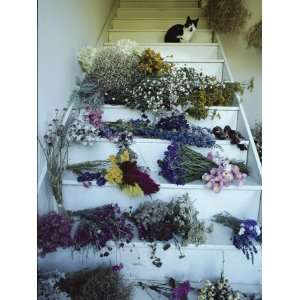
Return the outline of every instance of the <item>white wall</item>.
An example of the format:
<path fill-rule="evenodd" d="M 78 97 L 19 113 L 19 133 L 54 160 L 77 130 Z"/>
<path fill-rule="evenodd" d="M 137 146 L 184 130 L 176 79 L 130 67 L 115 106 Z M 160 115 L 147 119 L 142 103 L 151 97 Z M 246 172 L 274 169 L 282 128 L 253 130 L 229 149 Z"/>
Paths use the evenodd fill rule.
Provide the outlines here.
<path fill-rule="evenodd" d="M 247 117 L 251 127 L 253 127 L 256 121 L 261 121 L 262 115 L 261 103 L 262 85 L 262 56 L 260 50 L 253 48 L 247 48 L 247 44 L 245 36 L 249 28 L 254 24 L 261 20 L 262 13 L 261 0 L 245 0 L 245 4 L 251 13 L 251 16 L 248 20 L 243 30 L 239 33 L 220 35 L 229 64 L 235 80 L 240 81 L 247 80 L 254 76 L 254 83 L 255 87 L 253 92 L 251 93 L 246 92 L 243 98 L 244 107 L 246 111 Z"/>
<path fill-rule="evenodd" d="M 84 46 L 91 45 L 95 45 L 103 27 L 108 17 L 115 0 L 38 0 L 38 133 L 39 137 L 43 136 L 47 126 L 48 120 L 52 118 L 55 108 L 62 108 L 66 106 L 71 92 L 74 86 L 76 76 L 80 74 L 80 69 L 76 60 L 76 56 L 79 49 Z M 38 178 L 42 171 L 44 160 L 40 152 L 39 157 Z"/>

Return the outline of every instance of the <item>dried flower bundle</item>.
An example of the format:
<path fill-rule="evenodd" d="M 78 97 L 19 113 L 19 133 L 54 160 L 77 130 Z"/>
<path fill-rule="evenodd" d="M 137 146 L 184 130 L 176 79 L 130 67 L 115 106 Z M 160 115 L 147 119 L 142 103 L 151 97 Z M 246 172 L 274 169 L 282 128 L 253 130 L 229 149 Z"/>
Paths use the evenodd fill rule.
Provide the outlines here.
<path fill-rule="evenodd" d="M 47 161 L 47 171 L 52 189 L 53 195 L 58 205 L 58 210 L 63 210 L 62 180 L 62 176 L 67 164 L 67 160 L 69 144 L 68 132 L 70 127 L 73 122 L 74 116 L 73 111 L 66 121 L 67 108 L 60 112 L 57 108 L 55 111 L 55 116 L 51 123 L 48 126 L 48 130 L 44 136 L 43 142 L 39 141 L 42 148 Z"/>
<path fill-rule="evenodd" d="M 85 186 L 89 186 L 89 182 L 93 180 L 97 180 L 97 184 L 100 186 L 107 182 L 117 186 L 125 193 L 132 197 L 140 197 L 146 195 L 150 195 L 159 191 L 159 185 L 155 183 L 146 171 L 137 165 L 135 154 L 127 148 L 121 148 L 117 155 L 111 155 L 107 161 L 91 161 L 77 164 L 69 165 L 67 169 L 78 175 L 78 182 L 86 182 Z M 109 166 L 104 168 L 105 165 Z"/>
<path fill-rule="evenodd" d="M 117 204 L 113 205 L 111 204 L 93 209 L 90 209 L 69 213 L 74 217 L 79 219 L 74 237 L 74 244 L 75 250 L 88 249 L 86 250 L 92 249 L 96 251 L 100 251 L 100 257 L 107 256 L 113 250 L 113 246 L 122 247 L 133 239 L 133 227 L 125 218 Z"/>
<path fill-rule="evenodd" d="M 210 106 L 228 106 L 234 104 L 235 94 L 237 93 L 241 95 L 243 94 L 245 89 L 252 91 L 253 87 L 253 79 L 247 83 L 233 82 L 222 82 L 218 81 L 215 77 L 206 76 L 201 78 L 200 87 L 187 97 L 181 97 L 178 102 L 178 103 L 184 107 L 187 107 L 186 112 L 191 116 L 197 119 L 204 119 L 208 117 L 208 110 Z"/>
<path fill-rule="evenodd" d="M 205 243 L 206 239 L 206 233 L 211 232 L 211 228 L 206 228 L 204 222 L 200 222 L 197 218 L 198 213 L 195 209 L 192 202 L 187 194 L 183 195 L 183 196 L 172 199 L 169 203 L 157 200 L 158 201 L 147 202 L 142 204 L 132 213 L 131 218 L 137 226 L 140 239 L 151 242 L 157 241 L 167 241 L 179 238 L 181 245 L 186 245 L 189 243 L 193 243 L 197 245 Z"/>
<path fill-rule="evenodd" d="M 167 72 L 174 66 L 170 63 L 165 62 L 163 58 L 161 57 L 160 53 L 156 52 L 152 49 L 149 48 L 144 50 L 144 51 L 140 56 L 140 61 L 138 67 L 139 71 L 148 75 L 152 75 L 159 76 L 166 72 Z"/>
<path fill-rule="evenodd" d="M 68 273 L 50 272 L 52 273 L 38 273 L 38 300 L 97 300 L 101 299 L 110 300 L 132 300 L 133 285 L 126 283 L 120 272 L 115 272 L 109 267 L 99 267 L 91 270 L 84 270 L 76 272 Z"/>
<path fill-rule="evenodd" d="M 213 29 L 215 31 L 222 33 L 234 32 L 239 31 L 244 25 L 246 21 L 250 14 L 248 10 L 245 6 L 243 0 L 209 0 L 204 8 L 204 14 L 207 19 L 208 24 L 209 28 Z"/>
<path fill-rule="evenodd" d="M 173 278 L 169 278 L 167 283 L 151 282 L 143 282 L 141 281 L 137 282 L 137 286 L 141 288 L 146 291 L 154 291 L 154 292 L 171 300 L 186 300 L 188 299 L 188 295 L 191 290 L 191 285 L 189 281 L 181 282 L 183 283 L 177 282 Z"/>
<path fill-rule="evenodd" d="M 255 220 L 249 219 L 243 220 L 236 218 L 232 216 L 228 213 L 221 213 L 213 217 L 213 221 L 225 225 L 233 230 L 232 239 L 233 243 L 235 247 L 243 252 L 247 259 L 251 259 L 253 264 L 254 260 L 254 255 L 258 252 L 256 247 L 255 242 L 260 243 L 262 239 L 261 226 Z"/>
<path fill-rule="evenodd" d="M 247 34 L 247 37 L 248 47 L 253 47 L 258 49 L 262 49 L 262 21 L 260 21 L 252 26 L 249 30 Z"/>
<path fill-rule="evenodd" d="M 37 243 L 39 255 L 44 256 L 48 253 L 56 251 L 58 247 L 65 248 L 69 247 L 73 245 L 73 241 L 71 237 L 71 232 L 73 224 L 73 220 L 69 217 L 64 215 L 58 214 L 54 212 L 51 212 L 45 215 L 38 217 Z"/>
<path fill-rule="evenodd" d="M 232 162 L 219 156 L 220 155 L 213 156 L 211 152 L 209 153 L 207 158 L 201 154 L 181 144 L 173 142 L 172 144 L 168 146 L 163 160 L 158 160 L 158 164 L 160 168 L 160 174 L 170 182 L 178 185 L 182 185 L 197 180 L 202 180 L 207 183 L 207 186 L 216 192 L 219 192 L 223 186 L 227 186 L 236 179 L 241 185 L 246 175 L 245 167 L 243 164 L 236 162 Z"/>
<path fill-rule="evenodd" d="M 233 290 L 229 283 L 228 279 L 224 278 L 222 274 L 221 279 L 219 279 L 214 282 L 209 281 L 209 280 L 205 281 L 204 287 L 200 288 L 198 300 L 238 300 L 245 299 L 245 297 L 240 293 Z"/>
<path fill-rule="evenodd" d="M 210 130 L 206 128 L 198 127 L 189 125 L 184 115 L 180 114 L 181 115 L 173 115 L 169 117 L 162 117 L 156 122 L 152 122 L 145 116 L 140 119 L 126 121 L 120 120 L 114 122 L 110 122 L 104 125 L 110 129 L 100 133 L 102 137 L 107 137 L 105 134 L 109 131 L 110 137 L 114 135 L 116 139 L 118 136 L 126 134 L 146 138 L 153 138 L 178 142 L 192 146 L 203 147 L 211 147 L 215 144 L 215 140 Z"/>

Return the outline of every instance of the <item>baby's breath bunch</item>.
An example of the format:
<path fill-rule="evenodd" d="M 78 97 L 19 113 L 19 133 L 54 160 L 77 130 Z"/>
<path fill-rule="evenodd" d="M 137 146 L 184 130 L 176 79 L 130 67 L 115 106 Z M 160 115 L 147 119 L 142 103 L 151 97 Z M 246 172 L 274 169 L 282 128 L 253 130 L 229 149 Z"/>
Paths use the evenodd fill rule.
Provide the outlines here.
<path fill-rule="evenodd" d="M 83 72 L 88 73 L 89 73 L 93 65 L 93 62 L 98 50 L 100 50 L 99 49 L 91 47 L 86 47 L 81 49 L 77 56 L 78 63 L 79 63 L 81 68 Z"/>
<path fill-rule="evenodd" d="M 94 80 L 99 83 L 102 88 L 106 93 L 107 99 L 108 97 L 110 102 L 123 101 L 122 97 L 126 97 L 126 92 L 132 85 L 135 80 L 140 76 L 137 67 L 139 63 L 139 59 L 138 55 L 134 53 L 130 53 L 123 51 L 121 47 L 115 46 L 103 48 L 98 51 L 93 63 L 93 66 L 90 73 Z M 110 98 L 109 96 L 112 94 Z"/>

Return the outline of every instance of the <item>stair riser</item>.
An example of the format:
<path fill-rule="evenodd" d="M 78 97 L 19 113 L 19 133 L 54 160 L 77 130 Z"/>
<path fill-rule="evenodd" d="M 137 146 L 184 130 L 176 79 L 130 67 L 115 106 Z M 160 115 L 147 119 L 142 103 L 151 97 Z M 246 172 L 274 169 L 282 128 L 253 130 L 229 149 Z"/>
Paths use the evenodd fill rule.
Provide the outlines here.
<path fill-rule="evenodd" d="M 189 16 L 193 19 L 195 19 L 199 17 L 197 16 L 201 16 L 201 10 L 196 8 L 187 8 L 189 9 L 182 8 L 176 9 L 162 8 L 158 9 L 152 8 L 154 9 L 148 8 L 150 9 L 136 8 L 119 8 L 117 11 L 117 17 L 122 18 L 154 18 L 152 17 L 159 18 L 187 18 L 187 16 Z"/>
<path fill-rule="evenodd" d="M 218 59 L 218 46 L 213 44 L 209 45 L 205 45 L 195 44 L 197 45 L 189 44 L 183 44 L 178 44 L 142 44 L 137 47 L 141 51 L 145 49 L 150 48 L 160 53 L 162 57 L 167 57 L 172 55 L 174 59 L 186 59 L 187 57 L 186 53 L 189 53 L 188 58 L 191 60 L 204 60 L 206 59 L 211 60 Z M 110 46 L 114 44 L 106 44 L 106 46 Z"/>
<path fill-rule="evenodd" d="M 178 19 L 171 19 L 167 20 L 161 19 L 157 20 L 153 19 L 120 19 L 114 19 L 113 22 L 113 29 L 141 29 L 139 30 L 146 29 L 162 29 L 167 30 L 172 26 L 176 24 L 185 24 L 186 19 L 185 18 L 182 18 Z M 207 22 L 203 19 L 205 18 L 200 18 L 199 22 L 198 23 L 198 29 L 208 29 L 208 27 Z M 152 16 L 155 17 L 157 16 Z"/>
<path fill-rule="evenodd" d="M 153 171 L 158 171 L 158 167 L 157 162 L 158 159 L 163 159 L 166 149 L 170 142 L 166 141 L 161 141 L 159 142 L 152 140 L 148 142 L 146 139 L 139 139 L 131 145 L 131 149 L 136 152 L 138 156 L 140 164 L 144 166 L 148 167 Z M 112 143 L 108 141 L 101 141 L 92 146 L 75 145 L 69 148 L 69 155 L 68 159 L 70 164 L 75 163 L 81 162 L 84 160 L 98 160 L 107 159 L 110 155 L 115 154 L 118 150 L 116 146 Z M 240 151 L 236 145 L 226 144 L 222 144 L 218 144 L 223 148 L 216 150 L 226 157 L 240 161 L 246 162 L 247 158 L 247 151 Z M 190 147 L 194 150 L 206 156 L 211 149 L 212 148 L 206 148 Z M 145 149 L 151 149 L 151 151 L 145 151 Z"/>
<path fill-rule="evenodd" d="M 120 8 L 161 8 L 159 7 L 166 8 L 198 8 L 198 4 L 197 1 L 180 1 L 182 2 L 176 1 L 127 1 L 121 1 L 120 4 Z"/>
<path fill-rule="evenodd" d="M 201 249 L 201 247 L 183 248 L 186 258 L 178 259 L 179 253 L 177 249 L 171 248 L 165 251 L 158 247 L 156 255 L 161 258 L 163 265 L 159 268 L 153 266 L 150 258 L 150 248 L 139 244 L 135 248 L 126 246 L 125 248 L 117 251 L 113 251 L 107 258 L 100 258 L 98 253 L 94 254 L 91 251 L 87 257 L 84 253 L 76 252 L 72 254 L 70 249 L 60 249 L 54 253 L 48 254 L 45 258 L 39 259 L 39 267 L 44 271 L 60 270 L 64 272 L 81 270 L 85 268 L 95 268 L 95 266 L 104 264 L 111 265 L 122 262 L 124 266 L 122 273 L 127 279 L 163 280 L 167 277 L 173 277 L 180 281 L 189 280 L 198 282 L 207 279 L 215 279 L 219 277 L 223 269 L 223 250 L 225 259 L 224 276 L 234 283 L 247 284 L 259 284 L 261 275 L 260 268 L 260 252 L 255 258 L 255 263 L 253 266 L 237 249 L 227 250 Z M 120 261 L 115 261 L 117 256 Z"/>
<path fill-rule="evenodd" d="M 238 110 L 234 106 L 231 110 L 227 110 L 217 109 L 216 112 L 221 117 L 215 116 L 214 118 L 210 117 L 215 110 L 210 108 L 209 113 L 209 117 L 203 120 L 197 120 L 193 118 L 188 118 L 189 123 L 196 126 L 200 126 L 210 128 L 217 126 L 221 126 L 223 128 L 228 124 L 232 129 L 236 129 L 237 127 Z M 103 110 L 103 121 L 115 121 L 119 119 L 127 120 L 140 118 L 141 112 L 137 110 L 133 110 L 122 106 L 105 106 Z M 150 119 L 153 120 L 153 117 L 151 117 L 151 114 L 148 114 Z"/>
<path fill-rule="evenodd" d="M 239 218 L 252 218 L 257 219 L 259 205 L 260 191 L 252 190 L 225 189 L 221 192 L 217 194 L 203 187 L 199 189 L 193 188 L 177 188 L 174 184 L 174 188 L 161 186 L 160 191 L 152 196 L 152 199 L 159 199 L 163 201 L 170 201 L 174 197 L 187 193 L 189 194 L 192 200 L 195 200 L 195 207 L 199 212 L 199 217 L 208 219 L 219 212 L 226 211 Z M 128 196 L 116 187 L 110 185 L 106 185 L 101 187 L 94 185 L 89 188 L 85 188 L 80 184 L 66 184 L 66 180 L 63 187 L 64 205 L 67 210 L 75 211 L 89 208 L 93 208 L 107 204 L 114 203 L 118 203 L 121 207 L 128 208 L 131 206 L 136 209 L 141 203 L 152 200 L 146 196 L 145 197 L 133 198 Z"/>
<path fill-rule="evenodd" d="M 166 31 L 109 31 L 109 36 L 108 41 L 111 42 L 116 42 L 120 40 L 121 39 L 130 39 L 135 41 L 139 43 L 163 43 Z M 197 31 L 193 36 L 191 43 L 211 43 L 212 41 L 212 33 L 209 31 Z"/>

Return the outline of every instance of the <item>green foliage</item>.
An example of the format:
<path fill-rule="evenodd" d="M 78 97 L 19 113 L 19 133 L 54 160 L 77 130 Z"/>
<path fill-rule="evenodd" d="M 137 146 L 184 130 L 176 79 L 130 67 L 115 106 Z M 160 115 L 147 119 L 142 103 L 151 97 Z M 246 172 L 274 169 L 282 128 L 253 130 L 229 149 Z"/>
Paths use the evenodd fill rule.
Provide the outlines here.
<path fill-rule="evenodd" d="M 252 132 L 255 144 L 256 144 L 257 151 L 261 162 L 262 162 L 262 125 L 261 123 L 257 123 L 253 129 L 252 128 Z"/>
<path fill-rule="evenodd" d="M 67 293 L 71 296 L 72 300 L 98 300 L 102 299 L 109 300 L 128 300 L 132 299 L 132 286 L 125 284 L 122 277 L 119 272 L 113 272 L 110 267 L 100 267 L 94 270 L 86 270 L 68 274 L 65 279 L 61 280 L 58 285 L 61 290 Z"/>
<path fill-rule="evenodd" d="M 209 27 L 215 31 L 222 33 L 234 32 L 238 32 L 242 28 L 245 23 L 248 16 L 249 16 L 249 12 L 243 3 L 243 0 L 209 0 L 204 8 L 204 14 L 207 19 Z"/>
<path fill-rule="evenodd" d="M 262 49 L 262 20 L 251 27 L 248 32 L 247 37 L 248 46 L 251 47 L 257 48 L 258 49 Z"/>

